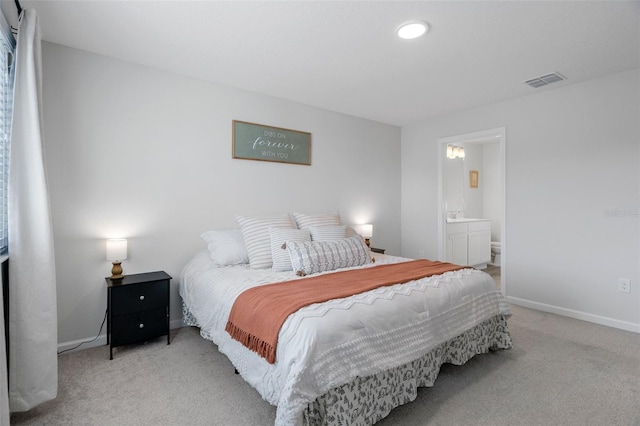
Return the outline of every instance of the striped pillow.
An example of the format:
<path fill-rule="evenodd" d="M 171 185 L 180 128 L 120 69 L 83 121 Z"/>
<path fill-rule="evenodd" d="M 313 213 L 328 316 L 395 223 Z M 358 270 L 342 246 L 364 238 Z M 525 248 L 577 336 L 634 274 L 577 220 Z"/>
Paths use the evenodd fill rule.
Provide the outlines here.
<path fill-rule="evenodd" d="M 307 229 L 311 227 L 330 226 L 336 226 L 341 225 L 341 221 L 339 213 L 331 214 L 318 214 L 310 215 L 299 213 L 293 213 L 298 229 Z"/>
<path fill-rule="evenodd" d="M 312 241 L 331 241 L 346 238 L 347 228 L 346 224 L 339 226 L 313 226 L 309 228 L 310 233 Z"/>
<path fill-rule="evenodd" d="M 270 238 L 271 252 L 273 263 L 272 269 L 275 271 L 292 271 L 292 266 L 289 253 L 286 249 L 285 243 L 293 241 L 311 241 L 311 238 L 309 230 L 305 230 L 282 228 L 270 228 L 269 231 Z"/>
<path fill-rule="evenodd" d="M 262 269 L 272 267 L 272 263 L 271 248 L 269 232 L 269 228 L 287 228 L 296 229 L 288 215 L 274 217 L 260 217 L 236 216 L 236 219 L 242 233 L 248 254 L 251 269 Z"/>
<path fill-rule="evenodd" d="M 286 248 L 290 256 L 293 269 L 298 275 L 306 275 L 343 268 L 363 265 L 371 262 L 370 252 L 361 236 L 355 236 L 350 238 L 344 238 L 339 240 L 319 242 L 314 241 L 306 242 L 288 242 Z"/>

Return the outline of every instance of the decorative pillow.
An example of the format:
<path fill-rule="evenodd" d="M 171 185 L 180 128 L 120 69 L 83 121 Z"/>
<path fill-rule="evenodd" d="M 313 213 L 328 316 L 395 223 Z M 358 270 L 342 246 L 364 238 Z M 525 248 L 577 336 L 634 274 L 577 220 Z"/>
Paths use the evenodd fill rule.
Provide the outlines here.
<path fill-rule="evenodd" d="M 305 230 L 282 228 L 269 228 L 271 252 L 273 263 L 272 269 L 275 271 L 288 271 L 292 270 L 292 266 L 289 253 L 286 249 L 286 244 L 294 241 L 298 242 L 307 241 L 311 241 L 311 238 L 309 230 Z"/>
<path fill-rule="evenodd" d="M 318 214 L 310 215 L 299 213 L 293 213 L 294 218 L 299 229 L 307 229 L 311 227 L 330 226 L 337 226 L 341 225 L 341 221 L 339 213 L 331 214 Z"/>
<path fill-rule="evenodd" d="M 286 248 L 289 253 L 293 269 L 298 275 L 306 275 L 348 267 L 363 265 L 371 262 L 370 252 L 361 236 L 354 236 L 354 237 L 331 241 L 318 242 L 314 241 L 308 242 L 288 242 Z"/>
<path fill-rule="evenodd" d="M 359 235 L 355 229 L 353 227 L 349 226 L 348 225 L 346 232 L 346 236 L 347 238 L 352 237 L 358 235 Z"/>
<path fill-rule="evenodd" d="M 310 233 L 312 241 L 331 241 L 346 238 L 347 229 L 347 225 L 341 225 L 339 226 L 313 226 L 309 228 Z"/>
<path fill-rule="evenodd" d="M 247 250 L 251 269 L 257 269 L 272 268 L 272 263 L 271 248 L 269 232 L 269 228 L 285 228 L 296 229 L 288 215 L 274 217 L 261 217 L 235 216 L 241 231 Z"/>
<path fill-rule="evenodd" d="M 228 230 L 207 231 L 202 234 L 201 238 L 207 245 L 211 259 L 216 265 L 221 266 L 241 264 L 249 263 L 249 259 L 242 234 L 239 229 Z"/>

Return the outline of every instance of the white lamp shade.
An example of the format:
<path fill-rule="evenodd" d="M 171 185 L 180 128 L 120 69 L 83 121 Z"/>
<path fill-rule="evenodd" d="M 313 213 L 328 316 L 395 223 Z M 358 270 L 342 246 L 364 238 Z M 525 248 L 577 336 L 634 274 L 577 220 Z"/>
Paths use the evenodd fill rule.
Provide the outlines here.
<path fill-rule="evenodd" d="M 117 260 L 123 260 L 127 258 L 127 239 L 109 239 L 106 243 L 106 260 L 114 261 Z"/>
<path fill-rule="evenodd" d="M 364 224 L 360 225 L 360 233 L 363 238 L 371 238 L 373 234 L 373 225 L 371 224 Z"/>

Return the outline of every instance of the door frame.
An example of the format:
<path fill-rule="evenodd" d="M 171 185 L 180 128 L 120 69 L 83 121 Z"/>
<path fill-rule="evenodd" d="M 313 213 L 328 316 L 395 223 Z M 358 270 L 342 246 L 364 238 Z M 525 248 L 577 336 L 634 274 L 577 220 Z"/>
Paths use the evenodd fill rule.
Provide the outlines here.
<path fill-rule="evenodd" d="M 507 214 L 506 181 L 506 127 L 500 127 L 441 138 L 438 139 L 438 243 L 439 259 L 445 260 L 446 256 L 446 231 L 445 227 L 446 221 L 446 182 L 444 176 L 444 167 L 446 159 L 446 146 L 450 144 L 473 143 L 486 143 L 493 140 L 500 145 L 500 163 L 502 179 L 502 186 L 501 184 L 503 204 L 502 209 L 501 238 L 501 291 L 505 296 L 507 293 L 507 281 L 506 277 L 507 253 L 507 234 L 506 230 Z"/>

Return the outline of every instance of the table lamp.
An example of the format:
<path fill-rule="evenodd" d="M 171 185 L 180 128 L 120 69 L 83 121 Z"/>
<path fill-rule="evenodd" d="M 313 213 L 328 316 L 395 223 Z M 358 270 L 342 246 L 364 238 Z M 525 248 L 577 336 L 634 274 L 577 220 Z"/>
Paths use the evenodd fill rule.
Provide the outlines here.
<path fill-rule="evenodd" d="M 122 274 L 123 270 L 121 265 L 121 261 L 127 258 L 127 239 L 108 239 L 106 243 L 106 260 L 111 260 L 113 266 L 111 272 L 112 274 L 111 279 L 121 279 L 124 275 Z"/>
<path fill-rule="evenodd" d="M 361 235 L 364 239 L 366 244 L 370 247 L 370 238 L 372 237 L 373 233 L 373 225 L 371 224 L 364 224 L 360 225 L 360 233 Z"/>

